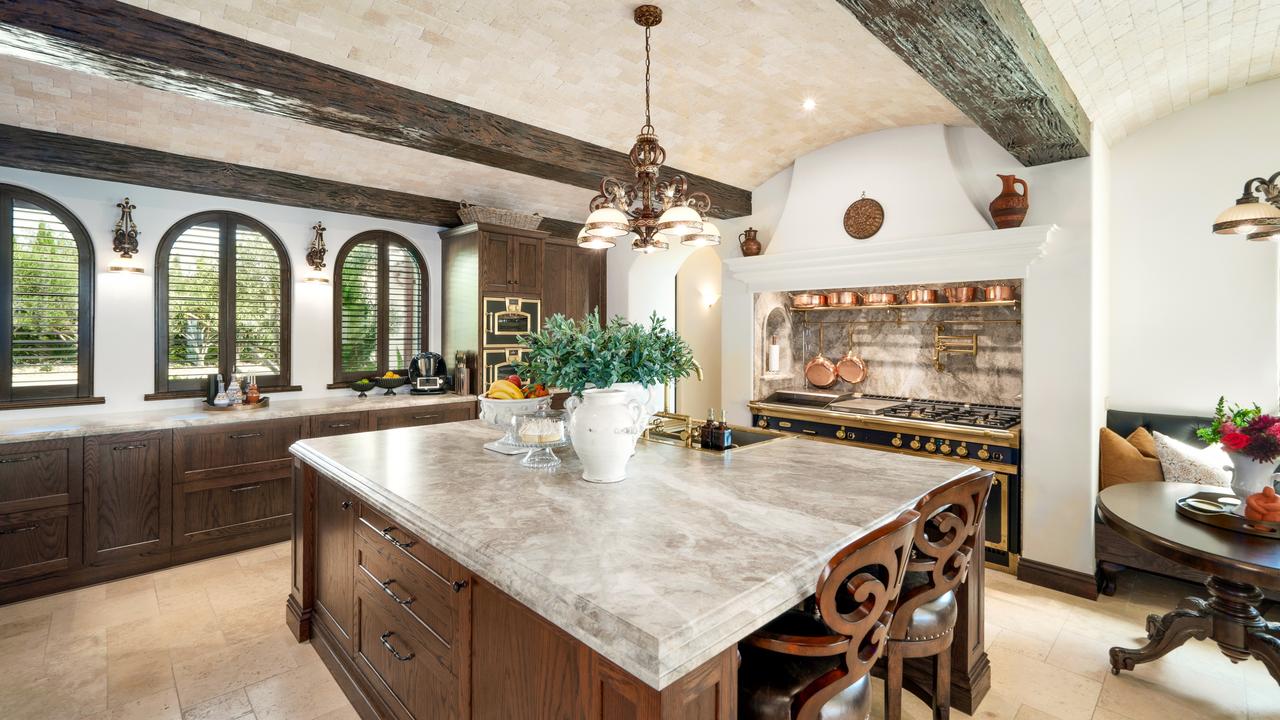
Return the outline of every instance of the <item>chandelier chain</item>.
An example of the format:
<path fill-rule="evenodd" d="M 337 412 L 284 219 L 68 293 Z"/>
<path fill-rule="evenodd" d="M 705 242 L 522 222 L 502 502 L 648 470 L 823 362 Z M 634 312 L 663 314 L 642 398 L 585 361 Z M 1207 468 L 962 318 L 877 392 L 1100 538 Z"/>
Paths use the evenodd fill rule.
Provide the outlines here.
<path fill-rule="evenodd" d="M 650 96 L 650 84 L 651 78 L 650 59 L 651 49 L 650 42 L 651 28 L 645 27 L 645 112 L 646 118 L 645 125 L 651 127 Z"/>

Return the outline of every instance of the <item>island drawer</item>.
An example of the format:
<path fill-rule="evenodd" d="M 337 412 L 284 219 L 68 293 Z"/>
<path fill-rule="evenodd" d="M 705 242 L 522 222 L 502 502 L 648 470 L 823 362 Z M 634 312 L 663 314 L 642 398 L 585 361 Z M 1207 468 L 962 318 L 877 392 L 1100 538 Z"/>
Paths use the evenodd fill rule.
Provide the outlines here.
<path fill-rule="evenodd" d="M 202 480 L 174 486 L 173 541 L 175 546 L 210 541 L 230 536 L 262 532 L 279 534 L 279 539 L 286 539 L 290 527 L 293 500 L 291 475 L 248 480 L 238 477 Z"/>
<path fill-rule="evenodd" d="M 418 407 L 398 408 L 371 412 L 371 430 L 383 430 L 405 427 L 422 426 L 475 419 L 476 415 L 476 405 L 473 401 L 444 404 L 431 404 Z"/>
<path fill-rule="evenodd" d="M 288 448 L 303 436 L 304 417 L 278 420 L 218 425 L 214 427 L 180 429 L 174 431 L 174 447 L 175 481 L 188 481 L 208 477 L 215 474 L 207 471 L 215 470 L 222 475 L 222 469 L 235 466 L 237 472 L 250 470 L 256 465 L 265 469 L 272 468 L 280 461 L 292 468 Z"/>
<path fill-rule="evenodd" d="M 391 612 L 382 598 L 382 593 L 374 594 L 360 585 L 356 595 L 355 647 L 358 667 L 396 716 L 408 720 L 446 720 L 459 717 L 461 684 L 455 676 L 434 660 L 423 638 L 424 632 L 407 614 Z"/>
<path fill-rule="evenodd" d="M 0 445 L 0 513 L 12 512 L 80 502 L 82 489 L 81 476 L 82 439 L 75 439 Z"/>
<path fill-rule="evenodd" d="M 0 515 L 0 584 L 78 567 L 81 559 L 81 505 L 72 505 Z"/>
<path fill-rule="evenodd" d="M 368 413 L 362 412 L 337 413 L 309 417 L 309 437 L 314 438 L 333 436 L 359 432 L 363 432 L 368 429 Z"/>
<path fill-rule="evenodd" d="M 450 584 L 465 580 L 465 572 L 454 560 L 417 537 L 401 529 L 391 520 L 365 503 L 361 503 L 356 528 L 357 537 L 362 537 L 374 544 L 395 549 L 417 561 L 426 570 Z"/>
<path fill-rule="evenodd" d="M 358 534 L 356 540 L 356 581 L 358 586 L 384 604 L 387 611 L 417 629 L 424 650 L 434 655 L 441 664 L 452 672 L 463 659 L 456 656 L 455 641 L 457 622 L 456 593 L 451 582 L 426 566 L 381 539 L 374 541 L 365 534 Z"/>

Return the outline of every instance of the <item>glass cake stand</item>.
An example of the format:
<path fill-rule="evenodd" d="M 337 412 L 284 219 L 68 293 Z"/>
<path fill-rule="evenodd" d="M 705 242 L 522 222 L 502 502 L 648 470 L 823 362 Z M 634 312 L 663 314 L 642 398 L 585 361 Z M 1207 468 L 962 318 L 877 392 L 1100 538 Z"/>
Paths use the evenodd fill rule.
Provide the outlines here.
<path fill-rule="evenodd" d="M 523 448 L 529 450 L 521 461 L 523 467 L 542 469 L 558 467 L 562 461 L 553 451 L 555 448 L 566 447 L 569 443 L 564 437 L 557 441 L 547 442 L 523 442 L 518 437 L 513 441 L 505 441 L 514 447 Z"/>
<path fill-rule="evenodd" d="M 567 446 L 568 442 L 565 430 L 565 414 L 562 410 L 540 409 L 532 412 L 518 413 L 513 416 L 509 432 L 502 442 L 518 448 L 523 448 L 529 450 L 521 462 L 522 466 L 530 468 L 552 468 L 561 464 L 561 459 L 554 454 L 553 449 Z M 532 435 L 540 435 L 544 438 L 539 440 L 531 439 Z"/>

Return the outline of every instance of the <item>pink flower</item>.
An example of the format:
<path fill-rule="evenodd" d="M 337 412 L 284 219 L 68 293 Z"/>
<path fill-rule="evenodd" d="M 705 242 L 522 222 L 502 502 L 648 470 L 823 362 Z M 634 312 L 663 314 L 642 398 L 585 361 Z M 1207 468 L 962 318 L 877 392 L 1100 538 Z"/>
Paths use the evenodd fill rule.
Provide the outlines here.
<path fill-rule="evenodd" d="M 1238 432 L 1232 432 L 1222 434 L 1222 444 L 1227 450 L 1238 452 L 1243 450 L 1250 444 L 1250 438 L 1245 434 Z"/>
<path fill-rule="evenodd" d="M 1280 424 L 1270 426 L 1266 431 L 1267 433 L 1276 438 L 1280 440 Z"/>
<path fill-rule="evenodd" d="M 1225 435 L 1231 433 L 1236 433 L 1240 431 L 1231 421 L 1222 421 L 1220 428 L 1220 434 Z"/>

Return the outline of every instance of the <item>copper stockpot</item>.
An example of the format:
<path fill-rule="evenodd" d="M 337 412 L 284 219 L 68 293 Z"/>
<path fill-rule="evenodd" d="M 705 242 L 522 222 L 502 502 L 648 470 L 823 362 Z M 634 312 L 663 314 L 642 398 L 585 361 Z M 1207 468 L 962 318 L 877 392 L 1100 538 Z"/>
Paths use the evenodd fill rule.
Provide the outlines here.
<path fill-rule="evenodd" d="M 915 305 L 918 304 L 933 304 L 937 302 L 937 291 L 933 289 L 920 288 L 916 288 L 909 291 L 906 296 L 906 303 Z"/>
<path fill-rule="evenodd" d="M 876 305 L 880 306 L 889 305 L 893 305 L 897 303 L 897 295 L 892 293 L 875 292 L 877 293 L 867 293 L 863 296 L 865 305 Z"/>
<path fill-rule="evenodd" d="M 964 287 L 954 287 L 944 289 L 944 293 L 950 303 L 967 303 L 975 301 L 977 297 L 977 288 L 970 286 Z"/>
<path fill-rule="evenodd" d="M 858 293 L 851 291 L 838 291 L 825 294 L 827 306 L 832 307 L 850 307 L 857 306 L 860 301 Z"/>
<path fill-rule="evenodd" d="M 984 287 L 984 297 L 985 301 L 1009 301 L 1015 299 L 1013 287 L 1006 285 L 993 285 Z"/>
<path fill-rule="evenodd" d="M 797 293 L 792 296 L 792 307 L 799 309 L 809 309 L 824 306 L 827 300 L 825 295 L 815 293 Z"/>

